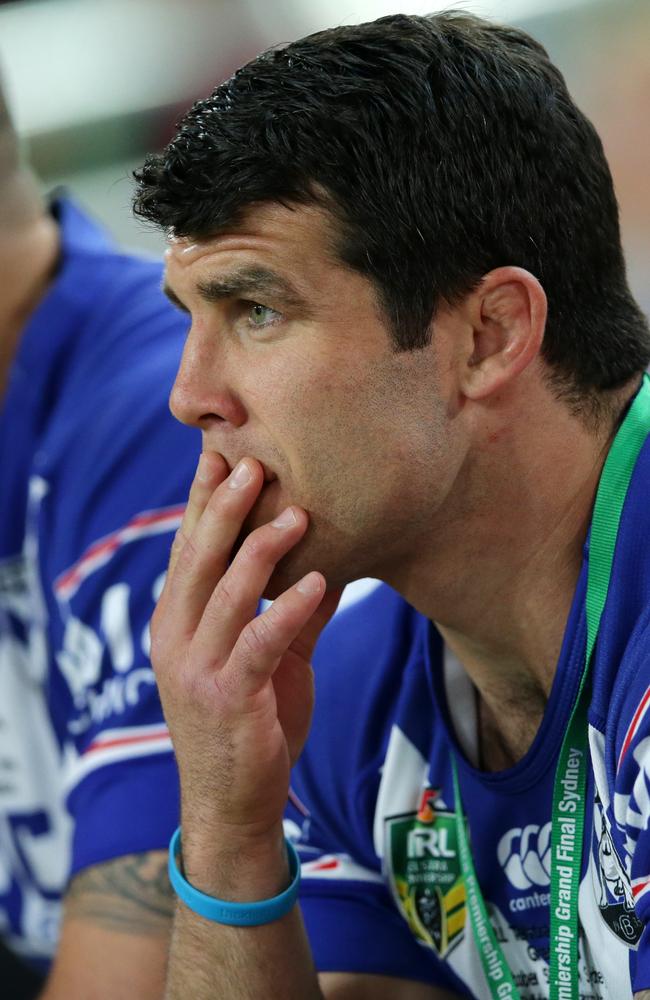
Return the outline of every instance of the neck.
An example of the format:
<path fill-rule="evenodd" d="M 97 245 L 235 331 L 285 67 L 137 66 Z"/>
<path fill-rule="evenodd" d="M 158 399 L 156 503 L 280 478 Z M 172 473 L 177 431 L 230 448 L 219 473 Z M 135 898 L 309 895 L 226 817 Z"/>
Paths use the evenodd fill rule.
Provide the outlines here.
<path fill-rule="evenodd" d="M 432 619 L 476 686 L 478 698 L 483 763 L 491 770 L 512 765 L 526 752 L 539 726 L 555 674 L 567 620 L 582 561 L 582 553 L 601 470 L 613 435 L 610 427 L 597 434 L 556 404 L 551 417 L 539 412 L 536 419 L 510 420 L 508 434 L 490 436 L 501 443 L 491 450 L 486 446 L 468 465 L 442 519 L 443 529 L 393 583 L 418 610 Z M 621 394 L 619 410 L 635 390 L 636 384 Z M 494 487 L 487 496 L 485 482 Z"/>
<path fill-rule="evenodd" d="M 10 366 L 17 350 L 22 332 L 31 314 L 45 293 L 56 269 L 59 253 L 59 232 L 56 221 L 40 207 L 20 220 L 12 220 L 12 224 L 3 225 L 0 240 L 0 272 L 3 276 L 3 292 L 0 302 L 0 399 L 4 392 Z M 4 215 L 0 209 L 0 219 Z"/>

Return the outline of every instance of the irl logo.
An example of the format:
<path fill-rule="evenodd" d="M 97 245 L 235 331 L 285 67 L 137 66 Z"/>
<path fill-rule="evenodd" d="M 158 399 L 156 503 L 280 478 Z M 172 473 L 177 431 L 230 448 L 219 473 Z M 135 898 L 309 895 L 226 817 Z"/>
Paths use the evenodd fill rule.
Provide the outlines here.
<path fill-rule="evenodd" d="M 516 889 L 527 890 L 533 887 L 544 887 L 550 885 L 551 825 L 549 821 L 541 827 L 534 825 L 512 828 L 503 835 L 497 847 L 497 857 L 510 882 Z"/>
<path fill-rule="evenodd" d="M 415 828 L 409 831 L 407 839 L 407 857 L 420 859 L 428 856 L 434 858 L 456 858 L 456 853 L 449 843 L 449 831 L 445 828 L 439 829 L 435 828 Z"/>

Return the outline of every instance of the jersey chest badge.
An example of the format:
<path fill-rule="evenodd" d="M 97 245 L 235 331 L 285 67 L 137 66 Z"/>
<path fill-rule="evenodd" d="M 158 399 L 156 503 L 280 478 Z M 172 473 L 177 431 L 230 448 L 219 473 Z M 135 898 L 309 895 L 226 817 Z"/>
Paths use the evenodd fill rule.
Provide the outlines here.
<path fill-rule="evenodd" d="M 454 813 L 436 806 L 437 790 L 429 787 L 423 790 L 419 811 L 385 818 L 386 850 L 385 854 L 389 883 L 399 909 L 416 937 L 431 948 L 443 959 L 461 939 L 465 928 L 466 908 L 465 888 L 459 862 Z"/>

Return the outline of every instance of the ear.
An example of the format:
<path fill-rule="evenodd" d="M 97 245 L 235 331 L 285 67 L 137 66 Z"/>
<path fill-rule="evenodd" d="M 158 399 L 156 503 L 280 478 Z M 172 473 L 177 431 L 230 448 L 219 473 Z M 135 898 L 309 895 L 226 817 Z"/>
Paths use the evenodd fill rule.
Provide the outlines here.
<path fill-rule="evenodd" d="M 471 399 L 481 399 L 499 390 L 521 373 L 538 355 L 542 343 L 547 313 L 546 295 L 538 280 L 529 272 L 521 268 L 510 266 L 493 270 L 483 277 L 480 284 L 465 300 L 464 310 L 472 331 L 472 341 L 467 343 L 461 376 L 461 385 L 464 395 Z"/>

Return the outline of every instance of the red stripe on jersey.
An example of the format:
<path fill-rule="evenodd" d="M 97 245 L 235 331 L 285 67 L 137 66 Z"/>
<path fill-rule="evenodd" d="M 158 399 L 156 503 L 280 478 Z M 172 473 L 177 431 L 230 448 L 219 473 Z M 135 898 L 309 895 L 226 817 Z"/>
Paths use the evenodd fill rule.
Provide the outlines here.
<path fill-rule="evenodd" d="M 83 580 L 86 571 L 96 561 L 113 554 L 119 547 L 148 533 L 148 529 L 156 525 L 164 525 L 168 520 L 171 524 L 183 517 L 185 505 L 144 512 L 135 516 L 124 526 L 90 545 L 78 561 L 58 577 L 55 583 L 55 590 L 60 596 Z"/>
<path fill-rule="evenodd" d="M 619 756 L 617 769 L 619 769 L 633 739 L 637 731 L 643 717 L 650 706 L 650 685 L 646 690 L 640 703 L 628 728 Z"/>
<path fill-rule="evenodd" d="M 168 730 L 164 729 L 160 731 L 152 734 L 118 738 L 103 741 L 99 740 L 91 744 L 84 752 L 84 756 L 102 750 L 119 746 L 124 746 L 147 743 L 158 740 L 165 739 L 169 739 L 169 734 Z"/>
<path fill-rule="evenodd" d="M 301 814 L 305 817 L 309 817 L 310 815 L 309 811 L 299 798 L 291 786 L 288 793 L 288 799 Z"/>

